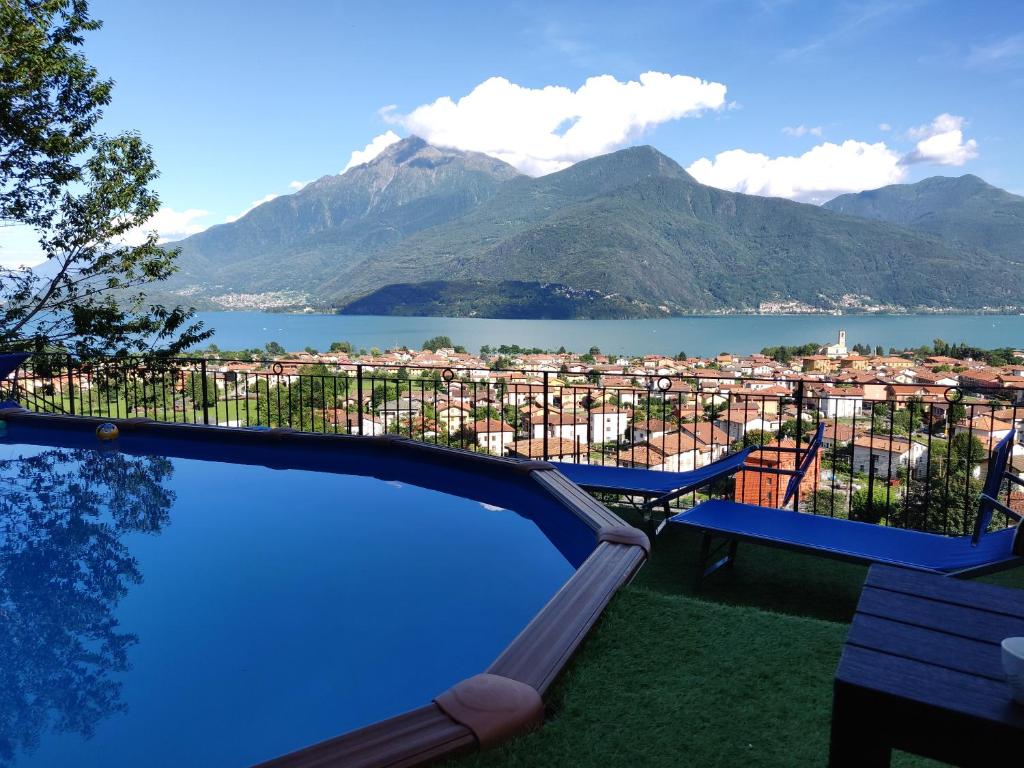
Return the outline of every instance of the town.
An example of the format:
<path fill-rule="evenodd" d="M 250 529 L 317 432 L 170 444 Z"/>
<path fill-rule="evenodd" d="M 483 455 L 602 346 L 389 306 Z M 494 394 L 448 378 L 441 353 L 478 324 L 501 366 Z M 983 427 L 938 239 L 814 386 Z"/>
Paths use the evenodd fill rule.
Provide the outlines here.
<path fill-rule="evenodd" d="M 595 347 L 584 353 L 486 346 L 474 355 L 444 336 L 425 341 L 423 349 L 357 350 L 340 341 L 326 351 L 289 352 L 273 342 L 263 350 L 224 352 L 213 346 L 169 372 L 117 374 L 94 367 L 25 379 L 23 386 L 43 401 L 50 397 L 70 412 L 155 417 L 161 420 L 380 436 L 389 434 L 501 456 L 683 472 L 706 466 L 740 447 L 756 445 L 764 449 L 747 462 L 758 470 L 738 473 L 732 493 L 743 500 L 773 506 L 781 499 L 786 478 L 759 470 L 792 468 L 796 458 L 790 450 L 819 423 L 825 422 L 824 451 L 804 480 L 801 492 L 814 504 L 871 517 L 896 513 L 916 484 L 946 488 L 943 521 L 961 496 L 950 496 L 947 478 L 958 466 L 968 486 L 979 478 L 991 447 L 1012 431 L 1024 429 L 1024 350 L 973 350 L 936 340 L 934 349 L 896 351 L 848 344 L 844 330 L 832 344 L 769 348 L 754 354 L 721 353 L 713 358 L 607 355 Z M 1015 470 L 1024 472 L 1024 456 L 1013 456 Z"/>

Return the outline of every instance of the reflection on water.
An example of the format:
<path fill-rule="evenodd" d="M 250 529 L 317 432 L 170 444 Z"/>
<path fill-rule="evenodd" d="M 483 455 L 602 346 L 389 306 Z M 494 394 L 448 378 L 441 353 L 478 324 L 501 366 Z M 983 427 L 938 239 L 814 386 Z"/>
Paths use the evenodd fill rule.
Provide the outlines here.
<path fill-rule="evenodd" d="M 80 450 L 50 449 L 31 456 L 0 461 L 0 723 L 0 765 L 11 765 L 18 753 L 31 752 L 48 730 L 91 736 L 98 722 L 126 708 L 121 699 L 121 683 L 112 676 L 128 668 L 127 651 L 138 639 L 121 630 L 113 613 L 131 585 L 143 581 L 138 564 L 120 539 L 127 533 L 158 533 L 168 522 L 174 495 L 165 485 L 174 470 L 169 459 Z"/>

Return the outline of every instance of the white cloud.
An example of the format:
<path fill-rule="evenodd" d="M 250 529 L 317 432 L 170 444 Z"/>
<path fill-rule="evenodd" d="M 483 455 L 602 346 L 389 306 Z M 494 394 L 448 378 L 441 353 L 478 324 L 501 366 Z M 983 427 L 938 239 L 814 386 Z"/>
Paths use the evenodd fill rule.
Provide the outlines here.
<path fill-rule="evenodd" d="M 612 151 L 659 124 L 725 107 L 726 85 L 688 76 L 646 71 L 637 81 L 622 82 L 609 75 L 590 77 L 576 90 L 561 86 L 527 88 L 495 76 L 477 85 L 471 92 L 455 100 L 447 95 L 403 115 L 386 108 L 381 116 L 434 144 L 485 153 L 508 162 L 525 173 L 538 175 L 560 170 L 578 161 Z"/>
<path fill-rule="evenodd" d="M 886 122 L 878 123 L 878 129 L 883 132 L 888 132 L 892 130 L 892 125 Z"/>
<path fill-rule="evenodd" d="M 841 144 L 828 142 L 818 145 L 799 156 L 772 157 L 739 149 L 718 153 L 714 159 L 700 158 L 687 169 L 698 181 L 719 188 L 751 194 L 781 197 L 808 202 L 821 203 L 841 193 L 874 188 L 901 181 L 906 173 L 899 154 L 881 142 L 872 144 L 848 139 Z"/>
<path fill-rule="evenodd" d="M 978 156 L 978 144 L 973 138 L 964 142 L 963 128 L 965 121 L 963 117 L 944 113 L 934 119 L 931 124 L 910 129 L 907 134 L 912 138 L 918 139 L 914 149 L 903 158 L 906 164 L 923 162 L 941 165 L 961 166 L 968 160 Z"/>
<path fill-rule="evenodd" d="M 298 191 L 302 189 L 311 182 L 305 181 L 294 180 L 289 183 L 289 188 L 295 191 Z"/>
<path fill-rule="evenodd" d="M 274 193 L 269 193 L 261 198 L 252 202 L 244 211 L 236 215 L 230 215 L 224 218 L 226 223 L 231 223 L 243 217 L 258 206 L 275 199 L 278 195 Z"/>
<path fill-rule="evenodd" d="M 200 221 L 209 215 L 208 211 L 200 209 L 188 209 L 181 211 L 177 211 L 167 206 L 161 206 L 155 215 L 144 224 L 128 232 L 122 239 L 127 245 L 137 245 L 143 243 L 150 232 L 156 231 L 160 243 L 179 240 L 202 231 L 208 227 L 208 223 Z"/>
<path fill-rule="evenodd" d="M 963 135 L 964 117 L 943 113 L 926 125 L 910 129 L 906 136 L 916 141 L 914 149 L 904 155 L 884 142 L 871 143 L 850 139 L 840 143 L 824 142 L 797 156 L 770 156 L 738 149 L 721 152 L 712 159 L 701 157 L 686 170 L 700 182 L 723 189 L 753 194 L 783 197 L 806 202 L 821 203 L 838 194 L 876 188 L 905 180 L 910 163 L 928 163 L 942 165 L 961 165 L 977 155 L 977 141 L 970 139 L 965 141 Z M 891 126 L 882 122 L 880 130 L 890 130 Z"/>
<path fill-rule="evenodd" d="M 348 162 L 341 172 L 344 173 L 351 168 L 369 162 L 379 155 L 382 151 L 392 144 L 397 142 L 401 139 L 394 131 L 388 130 L 387 132 L 374 137 L 370 143 L 362 150 L 356 150 L 352 152 Z"/>
<path fill-rule="evenodd" d="M 823 130 L 821 126 L 815 126 L 811 127 L 801 124 L 795 127 L 787 126 L 782 128 L 782 132 L 787 135 L 794 137 L 801 137 L 805 135 L 811 135 L 819 137 L 823 134 Z"/>

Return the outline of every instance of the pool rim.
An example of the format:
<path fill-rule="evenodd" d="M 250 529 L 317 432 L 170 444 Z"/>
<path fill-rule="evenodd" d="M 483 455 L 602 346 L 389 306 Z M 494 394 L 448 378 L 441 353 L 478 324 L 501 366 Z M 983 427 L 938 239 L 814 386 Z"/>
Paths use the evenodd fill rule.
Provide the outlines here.
<path fill-rule="evenodd" d="M 546 462 L 495 456 L 420 442 L 398 435 L 365 436 L 300 432 L 287 427 L 258 430 L 236 427 L 160 422 L 146 418 L 118 419 L 38 413 L 20 407 L 0 409 L 0 419 L 46 426 L 115 424 L 120 431 L 154 436 L 195 438 L 201 434 L 216 434 L 218 438 L 274 446 L 384 445 L 397 452 L 430 457 L 459 465 L 497 467 L 530 477 L 592 531 L 597 545 L 581 565 L 487 669 L 439 693 L 429 704 L 257 764 L 259 768 L 322 768 L 335 765 L 357 768 L 418 766 L 495 745 L 538 727 L 543 721 L 543 696 L 572 658 L 617 591 L 632 579 L 651 552 L 647 535 L 629 525 Z"/>

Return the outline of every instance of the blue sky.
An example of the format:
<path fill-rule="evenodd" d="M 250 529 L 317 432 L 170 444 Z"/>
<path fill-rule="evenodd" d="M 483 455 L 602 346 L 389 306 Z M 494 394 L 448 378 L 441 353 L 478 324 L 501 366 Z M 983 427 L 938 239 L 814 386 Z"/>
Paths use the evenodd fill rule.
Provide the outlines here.
<path fill-rule="evenodd" d="M 1024 158 L 1020 152 L 1024 114 L 1024 2 L 803 2 L 793 0 L 621 3 L 477 3 L 215 2 L 136 3 L 123 0 L 93 0 L 92 10 L 105 26 L 87 39 L 86 53 L 101 72 L 118 83 L 103 122 L 105 131 L 137 130 L 152 144 L 162 175 L 157 185 L 165 209 L 154 226 L 170 239 L 242 214 L 256 200 L 293 191 L 289 185 L 339 171 L 376 137 L 427 132 L 426 138 L 495 153 L 534 175 L 625 144 L 652 143 L 708 184 L 818 203 L 836 193 L 944 174 L 974 173 L 999 186 L 1024 194 Z M 32 250 L 27 232 L 0 232 L 0 259 L 9 263 Z M 580 87 L 597 76 L 608 76 L 579 92 Z M 477 89 L 472 104 L 457 102 Z"/>

